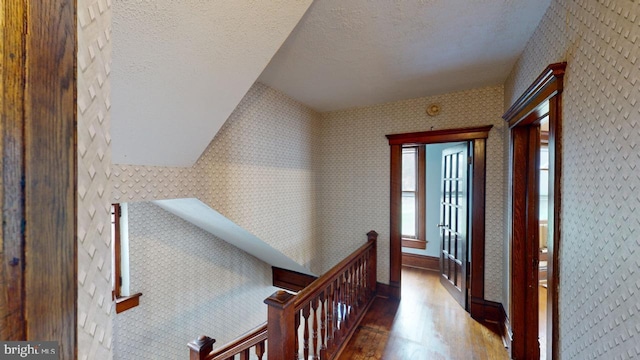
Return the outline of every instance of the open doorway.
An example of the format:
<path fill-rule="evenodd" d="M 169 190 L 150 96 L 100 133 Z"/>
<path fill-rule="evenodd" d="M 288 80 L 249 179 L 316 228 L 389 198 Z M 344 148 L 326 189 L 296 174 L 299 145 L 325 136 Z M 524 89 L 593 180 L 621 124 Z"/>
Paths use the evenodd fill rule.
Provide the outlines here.
<path fill-rule="evenodd" d="M 469 154 L 470 142 L 454 142 L 433 144 L 407 145 L 402 147 L 402 215 L 401 225 L 402 247 L 402 265 L 439 272 L 441 282 L 455 300 L 468 311 L 468 289 L 466 285 L 470 259 L 469 254 L 469 193 L 470 159 Z"/>
<path fill-rule="evenodd" d="M 403 147 L 428 144 L 436 144 L 458 142 L 464 142 L 469 144 L 469 155 L 471 163 L 470 174 L 473 180 L 469 182 L 469 187 L 474 190 L 467 193 L 470 200 L 469 211 L 469 221 L 473 224 L 469 235 L 473 240 L 468 248 L 470 252 L 469 259 L 464 265 L 468 266 L 467 276 L 463 277 L 469 283 L 463 287 L 466 294 L 466 302 L 471 316 L 478 320 L 484 320 L 487 315 L 487 304 L 484 298 L 485 203 L 486 141 L 492 126 L 485 127 L 439 130 L 414 133 L 387 135 L 389 141 L 391 158 L 390 165 L 391 186 L 390 193 L 390 282 L 388 290 L 389 295 L 399 299 L 401 286 L 402 244 L 402 159 Z"/>
<path fill-rule="evenodd" d="M 561 161 L 561 95 L 563 87 L 563 78 L 566 62 L 548 66 L 536 80 L 502 117 L 509 123 L 511 161 L 509 173 L 511 207 L 509 211 L 510 245 L 510 297 L 511 351 L 512 358 L 519 359 L 557 358 L 559 354 L 558 343 L 558 308 L 560 217 L 561 202 L 560 187 Z M 541 218 L 546 211 L 546 219 Z"/>

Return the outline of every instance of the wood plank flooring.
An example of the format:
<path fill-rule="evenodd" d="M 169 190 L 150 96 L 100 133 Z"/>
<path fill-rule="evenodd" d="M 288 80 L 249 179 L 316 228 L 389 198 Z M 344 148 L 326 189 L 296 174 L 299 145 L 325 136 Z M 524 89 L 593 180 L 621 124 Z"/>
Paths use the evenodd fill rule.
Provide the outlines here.
<path fill-rule="evenodd" d="M 469 315 L 448 293 L 439 282 L 439 273 L 420 269 L 402 267 L 402 301 L 397 301 L 384 298 L 377 298 L 338 359 L 345 360 L 367 360 L 382 359 L 386 360 L 455 359 L 509 359 L 500 336 L 474 320 Z"/>

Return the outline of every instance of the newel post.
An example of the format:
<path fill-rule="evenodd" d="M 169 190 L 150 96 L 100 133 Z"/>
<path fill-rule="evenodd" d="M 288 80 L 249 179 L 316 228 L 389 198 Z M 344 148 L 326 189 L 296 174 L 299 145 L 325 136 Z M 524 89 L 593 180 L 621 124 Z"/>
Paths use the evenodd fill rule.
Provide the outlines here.
<path fill-rule="evenodd" d="M 295 344 L 297 333 L 295 323 L 295 308 L 294 303 L 295 295 L 285 291 L 279 290 L 263 301 L 268 305 L 268 320 L 267 324 L 268 342 L 268 360 L 272 360 L 295 359 L 297 350 Z"/>
<path fill-rule="evenodd" d="M 368 279 L 368 283 L 369 289 L 375 293 L 377 290 L 377 243 L 378 233 L 372 230 L 367 233 L 368 241 L 373 243 L 371 250 L 368 266 L 369 266 L 368 271 L 369 278 Z"/>
<path fill-rule="evenodd" d="M 199 337 L 199 338 L 188 343 L 188 347 L 190 348 L 190 360 L 205 360 L 207 356 L 211 353 L 214 344 L 216 340 L 204 335 Z"/>

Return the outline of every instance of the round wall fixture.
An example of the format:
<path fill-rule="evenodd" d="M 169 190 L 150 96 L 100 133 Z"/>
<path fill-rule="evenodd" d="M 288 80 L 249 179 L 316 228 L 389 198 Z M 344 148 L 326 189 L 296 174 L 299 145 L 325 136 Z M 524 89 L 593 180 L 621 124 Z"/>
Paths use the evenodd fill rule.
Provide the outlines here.
<path fill-rule="evenodd" d="M 440 106 L 437 104 L 431 104 L 427 107 L 426 112 L 429 116 L 435 116 L 439 114 L 440 112 Z"/>

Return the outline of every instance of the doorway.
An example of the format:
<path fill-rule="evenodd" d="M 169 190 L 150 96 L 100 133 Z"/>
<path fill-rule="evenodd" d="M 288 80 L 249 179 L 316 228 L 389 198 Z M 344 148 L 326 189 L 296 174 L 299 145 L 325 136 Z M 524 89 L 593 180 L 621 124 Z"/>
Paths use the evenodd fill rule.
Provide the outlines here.
<path fill-rule="evenodd" d="M 470 266 L 468 272 L 468 287 L 467 306 L 472 317 L 481 320 L 485 319 L 484 288 L 484 272 L 485 194 L 486 142 L 491 126 L 484 127 L 441 130 L 402 134 L 387 135 L 391 149 L 390 174 L 391 178 L 390 205 L 390 283 L 388 291 L 390 296 L 400 299 L 402 252 L 402 233 L 401 229 L 402 219 L 402 150 L 405 146 L 455 142 L 468 142 L 471 161 L 471 174 L 472 180 L 470 184 L 471 192 L 469 209 L 472 226 L 470 236 L 473 240 L 470 247 Z"/>
<path fill-rule="evenodd" d="M 509 123 L 511 161 L 509 178 L 511 207 L 509 211 L 510 243 L 511 247 L 510 262 L 510 318 L 512 338 L 511 351 L 512 359 L 558 358 L 558 301 L 560 220 L 561 120 L 561 94 L 566 63 L 551 64 L 502 117 Z M 543 189 L 540 185 L 543 174 L 542 148 L 547 141 L 548 164 L 546 168 L 547 200 L 546 205 L 542 198 Z M 542 263 L 546 255 L 546 287 L 541 291 Z M 540 315 L 540 292 L 546 293 L 546 312 Z M 540 317 L 544 317 L 546 331 L 540 340 Z M 547 216 L 545 229 L 541 215 L 544 211 L 546 207 Z M 540 249 L 546 233 L 546 253 Z"/>
<path fill-rule="evenodd" d="M 450 294 L 464 309 L 468 311 L 467 281 L 469 257 L 469 188 L 470 162 L 468 161 L 471 142 L 457 142 L 432 144 L 402 146 L 402 222 L 401 226 L 402 246 L 402 265 L 438 272 L 440 281 Z"/>

